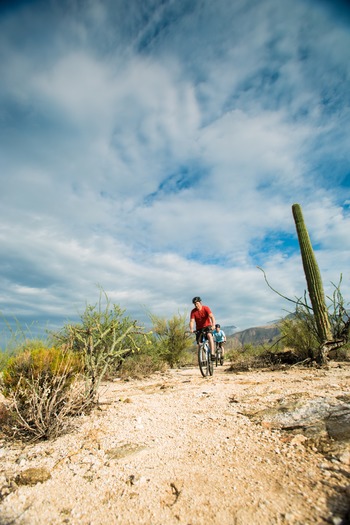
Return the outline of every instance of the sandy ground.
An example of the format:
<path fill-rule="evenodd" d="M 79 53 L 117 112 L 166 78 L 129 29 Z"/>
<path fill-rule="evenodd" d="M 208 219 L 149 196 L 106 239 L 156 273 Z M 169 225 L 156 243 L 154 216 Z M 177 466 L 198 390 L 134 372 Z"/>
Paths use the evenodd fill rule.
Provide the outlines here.
<path fill-rule="evenodd" d="M 27 445 L 10 444 L 3 439 L 0 443 L 0 524 L 5 525 L 14 524 L 43 525 L 56 524 L 93 525 L 108 524 L 187 525 L 344 524 L 350 522 L 346 516 L 350 506 L 350 456 L 348 443 L 341 458 L 323 454 L 298 433 L 289 439 L 285 433 L 268 425 L 254 423 L 245 413 L 269 406 L 278 399 L 293 394 L 309 398 L 327 396 L 337 398 L 350 395 L 350 362 L 326 370 L 292 368 L 278 371 L 253 371 L 236 374 L 228 373 L 226 366 L 215 369 L 213 378 L 203 379 L 197 368 L 174 370 L 153 376 L 146 380 L 115 381 L 104 385 L 101 390 L 101 406 L 90 415 L 80 417 L 75 430 L 53 441 Z M 28 469 L 35 469 L 42 481 L 30 486 L 24 480 Z"/>

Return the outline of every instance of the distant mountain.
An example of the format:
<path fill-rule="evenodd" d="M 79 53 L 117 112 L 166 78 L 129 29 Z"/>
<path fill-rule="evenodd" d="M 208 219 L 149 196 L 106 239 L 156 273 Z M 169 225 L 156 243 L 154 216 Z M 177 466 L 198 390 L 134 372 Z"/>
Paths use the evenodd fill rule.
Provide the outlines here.
<path fill-rule="evenodd" d="M 230 341 L 234 340 L 238 341 L 241 345 L 247 344 L 251 344 L 256 345 L 273 342 L 280 334 L 280 330 L 277 322 L 266 325 L 249 328 L 245 330 L 236 332 L 233 334 L 227 337 Z"/>
<path fill-rule="evenodd" d="M 237 327 L 233 325 L 229 325 L 231 326 L 222 326 L 221 328 L 225 333 L 225 334 L 227 337 L 230 336 L 236 332 Z"/>

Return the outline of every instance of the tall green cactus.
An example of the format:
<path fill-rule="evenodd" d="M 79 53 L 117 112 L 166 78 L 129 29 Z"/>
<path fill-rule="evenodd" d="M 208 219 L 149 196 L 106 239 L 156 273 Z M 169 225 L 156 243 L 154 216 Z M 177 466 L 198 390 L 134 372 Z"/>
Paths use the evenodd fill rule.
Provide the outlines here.
<path fill-rule="evenodd" d="M 301 254 L 304 271 L 311 303 L 313 309 L 319 342 L 323 347 L 325 343 L 332 340 L 331 328 L 326 305 L 325 298 L 321 276 L 308 233 L 305 225 L 301 208 L 299 204 L 292 204 L 292 210 L 297 232 Z"/>

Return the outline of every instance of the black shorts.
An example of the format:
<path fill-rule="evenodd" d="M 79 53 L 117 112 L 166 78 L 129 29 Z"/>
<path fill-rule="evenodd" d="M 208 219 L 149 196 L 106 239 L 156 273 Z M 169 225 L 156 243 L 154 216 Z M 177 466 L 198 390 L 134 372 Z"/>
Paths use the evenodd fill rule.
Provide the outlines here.
<path fill-rule="evenodd" d="M 208 326 L 196 332 L 196 342 L 198 343 L 202 342 L 202 335 L 203 333 L 208 334 L 208 332 L 212 332 L 212 330 L 210 326 Z"/>

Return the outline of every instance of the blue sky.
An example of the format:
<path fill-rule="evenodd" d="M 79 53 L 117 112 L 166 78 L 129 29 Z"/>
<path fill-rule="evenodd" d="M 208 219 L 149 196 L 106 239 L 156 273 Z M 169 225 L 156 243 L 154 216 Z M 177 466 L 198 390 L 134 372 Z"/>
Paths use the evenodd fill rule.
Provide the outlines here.
<path fill-rule="evenodd" d="M 148 312 L 166 317 L 190 311 L 192 296 L 200 295 L 221 323 L 242 329 L 281 318 L 291 306 L 268 288 L 258 265 L 264 268 L 271 284 L 287 297 L 301 297 L 306 287 L 291 209 L 293 202 L 301 205 L 328 295 L 343 273 L 343 296 L 350 301 L 350 51 L 350 9 L 347 2 L 316 0 L 103 0 L 4 1 L 0 8 L 0 215 L 0 310 L 5 319 L 58 327 L 98 300 L 99 286 L 132 317 L 145 323 Z"/>

